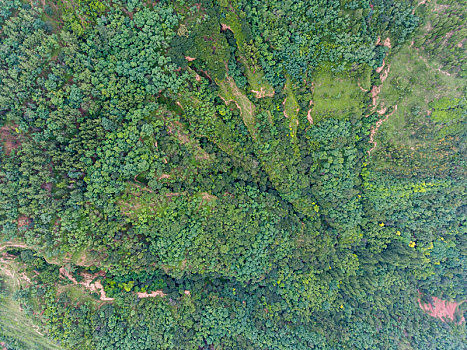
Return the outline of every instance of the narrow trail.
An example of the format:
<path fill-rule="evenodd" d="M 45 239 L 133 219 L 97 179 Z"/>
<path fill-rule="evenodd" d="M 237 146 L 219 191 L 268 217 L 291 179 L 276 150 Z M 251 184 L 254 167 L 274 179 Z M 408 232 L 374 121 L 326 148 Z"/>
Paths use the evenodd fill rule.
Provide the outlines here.
<path fill-rule="evenodd" d="M 390 71 L 391 65 L 386 63 L 383 59 L 382 65 L 376 69 L 376 73 L 380 74 L 380 79 L 381 83 L 379 86 L 375 85 L 371 88 L 372 108 L 372 113 L 375 109 L 378 114 L 382 116 L 370 130 L 370 138 L 369 143 L 373 144 L 373 145 L 368 152 L 369 157 L 372 151 L 377 147 L 377 143 L 376 139 L 377 133 L 382 124 L 390 118 L 397 110 L 397 105 L 393 105 L 393 110 L 388 114 L 386 114 L 388 107 L 384 106 L 384 101 L 381 105 L 378 103 L 379 95 L 381 92 L 384 83 L 388 77 Z M 384 40 L 383 45 L 389 48 L 392 48 L 391 42 L 389 37 Z M 382 43 L 379 36 L 376 44 Z M 360 90 L 365 91 L 361 87 L 359 83 Z M 380 107 L 380 109 L 376 108 Z M 369 115 L 365 116 L 368 117 Z"/>
<path fill-rule="evenodd" d="M 375 137 L 376 135 L 378 130 L 384 122 L 388 120 L 388 119 L 393 113 L 397 111 L 397 105 L 395 105 L 393 111 L 385 116 L 384 118 L 379 119 L 374 127 L 373 126 L 371 127 L 369 144 L 370 143 L 374 144 L 373 145 L 373 146 L 368 152 L 369 156 L 371 153 L 377 146 L 377 140 L 376 142 Z M 378 111 L 379 114 L 383 114 L 386 112 L 386 108 L 382 109 L 384 110 Z"/>
<path fill-rule="evenodd" d="M 23 243 L 7 242 L 0 244 L 0 252 L 7 248 L 21 248 L 26 249 L 30 248 L 30 247 Z"/>
<path fill-rule="evenodd" d="M 75 285 L 80 285 L 91 292 L 97 292 L 100 296 L 100 300 L 109 302 L 116 300 L 113 298 L 107 297 L 106 293 L 102 284 L 100 281 L 91 282 L 98 277 L 105 277 L 105 271 L 100 271 L 94 274 L 84 273 L 79 274 L 83 277 L 83 281 L 79 282 L 62 266 L 59 270 L 60 276 L 69 280 Z M 4 252 L 0 258 L 0 272 L 13 279 L 15 288 L 20 286 L 20 279 L 22 279 L 31 284 L 31 280 L 24 272 L 18 276 L 14 270 L 7 268 L 8 263 L 17 257 Z M 0 245 L 0 253 L 9 248 L 19 248 L 25 249 L 32 248 L 23 243 L 11 242 L 6 242 L 1 244 Z M 146 293 L 138 292 L 137 294 L 138 298 L 142 298 L 165 297 L 166 295 L 161 289 L 150 293 Z M 190 295 L 190 291 L 185 291 L 185 295 Z M 212 199 L 204 196 L 203 199 Z"/>
<path fill-rule="evenodd" d="M 232 77 L 228 76 L 219 84 L 221 91 L 219 97 L 226 103 L 224 104 L 229 105 L 232 101 L 240 111 L 240 114 L 243 120 L 245 125 L 249 131 L 253 139 L 256 139 L 257 134 L 255 117 L 255 111 L 256 107 L 248 98 L 237 86 L 235 82 Z"/>

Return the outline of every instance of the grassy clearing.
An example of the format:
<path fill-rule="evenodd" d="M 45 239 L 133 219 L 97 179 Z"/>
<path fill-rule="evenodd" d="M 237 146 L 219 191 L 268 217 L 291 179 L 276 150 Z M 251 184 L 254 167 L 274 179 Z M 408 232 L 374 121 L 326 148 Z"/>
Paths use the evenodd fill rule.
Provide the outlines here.
<path fill-rule="evenodd" d="M 62 348 L 45 338 L 43 334 L 39 332 L 38 327 L 32 323 L 32 321 L 21 311 L 20 304 L 10 298 L 12 297 L 7 297 L 1 301 L 0 308 L 0 325 L 1 329 L 0 334 L 12 338 L 20 342 L 22 349 L 42 349 L 46 350 L 50 349 L 53 350 Z"/>
<path fill-rule="evenodd" d="M 416 137 L 418 133 L 417 127 L 410 125 L 410 119 L 417 115 L 419 119 L 423 121 L 423 117 L 435 119 L 434 110 L 429 104 L 444 98 L 453 99 L 462 97 L 467 81 L 452 72 L 459 70 L 462 62 L 460 52 L 465 51 L 462 46 L 463 32 L 462 24 L 455 21 L 451 16 L 452 12 L 462 17 L 463 8 L 452 5 L 441 5 L 438 0 L 418 4 L 417 11 L 427 12 L 427 20 L 425 24 L 419 27 L 413 41 L 407 44 L 387 62 L 391 65 L 391 70 L 387 79 L 382 87 L 380 95 L 381 101 L 387 105 L 398 105 L 398 109 L 381 128 L 380 133 L 388 138 L 390 142 L 399 147 L 416 148 L 428 142 Z M 448 73 L 448 67 L 444 67 L 442 62 L 447 63 L 447 56 L 458 61 L 458 67 L 453 67 Z M 461 43 L 460 48 L 457 43 Z"/>
<path fill-rule="evenodd" d="M 452 5 L 441 6 L 437 1 L 430 1 L 416 10 L 428 13 L 426 23 L 420 26 L 412 40 L 404 45 L 398 52 L 386 59 L 386 63 L 391 65 L 390 72 L 380 91 L 379 103 L 387 107 L 397 105 L 397 111 L 383 123 L 376 137 L 376 141 L 382 145 L 375 150 L 375 162 L 380 171 L 394 171 L 407 175 L 416 173 L 431 176 L 435 174 L 446 174 L 453 171 L 452 162 L 459 158 L 459 134 L 463 128 L 462 121 L 462 108 L 458 103 L 463 95 L 467 80 L 459 73 L 462 68 L 465 54 L 462 54 L 462 21 L 456 21 L 462 17 L 463 8 Z"/>
<path fill-rule="evenodd" d="M 129 220 L 133 221 L 143 217 L 160 215 L 168 205 L 167 203 L 175 194 L 171 196 L 164 196 L 154 192 L 147 188 L 134 184 L 128 184 L 127 188 L 117 201 L 117 202 L 123 215 L 128 216 Z"/>
<path fill-rule="evenodd" d="M 357 79 L 344 75 L 334 75 L 328 72 L 321 72 L 315 77 L 314 82 L 313 107 L 311 114 L 314 122 L 316 123 L 323 119 L 330 117 L 340 119 L 345 118 L 352 114 L 361 114 L 361 109 L 364 108 L 364 102 L 366 92 L 361 90 L 361 88 L 367 90 L 369 86 L 369 75 L 365 74 Z"/>
<path fill-rule="evenodd" d="M 71 284 L 69 285 L 59 286 L 57 289 L 57 294 L 66 293 L 72 302 L 83 304 L 87 302 L 96 303 L 100 302 L 92 296 L 91 296 L 90 292 L 85 290 L 84 287 L 77 285 Z"/>
<path fill-rule="evenodd" d="M 195 202 L 199 203 L 199 207 L 209 208 L 209 209 L 215 206 L 217 197 L 213 196 L 206 192 L 201 192 L 189 195 L 185 192 L 169 192 L 159 193 L 135 184 L 128 184 L 128 185 L 125 191 L 119 198 L 117 202 L 123 215 L 126 215 L 131 221 L 143 223 L 152 217 L 163 216 L 173 200 L 178 197 L 186 197 L 189 202 Z"/>
<path fill-rule="evenodd" d="M 0 340 L 2 336 L 8 338 L 17 340 L 17 348 L 25 349 L 58 350 L 62 348 L 49 340 L 40 332 L 38 326 L 34 324 L 32 320 L 23 312 L 19 303 L 12 299 L 13 293 L 19 288 L 19 284 L 24 284 L 20 279 L 2 274 L 4 278 L 4 282 L 0 284 L 0 290 L 3 295 L 0 295 Z M 13 276 L 19 275 L 18 271 L 14 271 Z M 8 268 L 14 268 L 14 264 L 9 264 Z"/>
<path fill-rule="evenodd" d="M 399 105 L 397 111 L 382 126 L 380 131 L 388 135 L 393 143 L 410 147 L 416 146 L 414 139 L 412 136 L 413 130 L 408 125 L 408 121 L 413 111 L 419 111 L 425 115 L 431 114 L 432 110 L 429 106 L 429 103 L 444 97 L 455 98 L 462 95 L 465 82 L 459 79 L 454 76 L 443 73 L 439 70 L 437 62 L 432 60 L 428 63 L 425 57 L 423 57 L 421 52 L 407 45 L 390 60 L 391 70 L 387 79 L 382 86 L 380 96 L 381 101 L 387 106 Z"/>

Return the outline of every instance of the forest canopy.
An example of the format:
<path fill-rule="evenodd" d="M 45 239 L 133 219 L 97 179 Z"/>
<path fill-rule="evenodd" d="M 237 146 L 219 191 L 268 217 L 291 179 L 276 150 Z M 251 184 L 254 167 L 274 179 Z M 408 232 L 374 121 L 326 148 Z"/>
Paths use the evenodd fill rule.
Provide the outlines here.
<path fill-rule="evenodd" d="M 283 0 L 101 0 L 0 0 L 0 345 L 7 349 L 131 349 L 467 349 L 465 314 L 467 310 L 466 167 L 467 116 L 466 7 L 463 0 Z"/>

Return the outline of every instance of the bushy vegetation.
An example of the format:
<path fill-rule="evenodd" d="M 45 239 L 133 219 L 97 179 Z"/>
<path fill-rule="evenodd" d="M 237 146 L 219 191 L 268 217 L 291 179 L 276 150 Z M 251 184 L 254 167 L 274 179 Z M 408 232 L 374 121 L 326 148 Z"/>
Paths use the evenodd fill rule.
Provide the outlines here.
<path fill-rule="evenodd" d="M 166 0 L 151 2 L 139 0 L 89 1 L 47 0 L 40 2 L 1 1 L 0 9 L 0 250 L 2 312 L 17 313 L 40 332 L 22 339 L 0 321 L 0 341 L 10 348 L 115 349 L 462 349 L 467 345 L 462 303 L 453 320 L 438 320 L 420 309 L 418 299 L 429 302 L 431 297 L 460 302 L 466 299 L 465 170 L 466 113 L 463 23 L 465 8 L 453 2 L 368 1 Z M 28 340 L 47 336 L 43 343 Z"/>

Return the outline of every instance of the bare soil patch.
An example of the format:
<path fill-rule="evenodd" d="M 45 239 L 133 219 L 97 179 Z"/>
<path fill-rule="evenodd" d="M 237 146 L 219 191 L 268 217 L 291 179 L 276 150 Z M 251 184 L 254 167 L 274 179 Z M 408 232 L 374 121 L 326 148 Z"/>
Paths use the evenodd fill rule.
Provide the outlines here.
<path fill-rule="evenodd" d="M 380 67 L 376 68 L 376 72 L 379 73 L 381 72 L 385 65 L 385 63 L 384 58 L 382 64 Z M 359 82 L 358 85 L 360 86 Z M 363 90 L 362 87 L 361 89 Z"/>
<path fill-rule="evenodd" d="M 255 97 L 259 99 L 261 98 L 268 97 L 273 97 L 274 95 L 274 90 L 272 90 L 272 92 L 267 93 L 266 89 L 262 87 L 261 87 L 259 91 L 255 90 L 251 90 L 251 92 L 255 93 Z"/>
<path fill-rule="evenodd" d="M 389 37 L 387 37 L 383 43 L 384 46 L 390 48 L 392 48 L 391 41 Z"/>
<path fill-rule="evenodd" d="M 2 251 L 7 248 L 21 248 L 25 249 L 29 248 L 26 244 L 22 243 L 8 242 L 4 242 L 6 243 L 0 244 L 0 251 Z"/>
<path fill-rule="evenodd" d="M 380 78 L 381 82 L 383 83 L 387 78 L 388 77 L 391 65 L 389 64 L 388 64 L 386 69 L 381 73 Z"/>
<path fill-rule="evenodd" d="M 282 103 L 283 107 L 284 106 L 283 110 L 284 109 L 283 113 L 285 117 L 286 118 L 288 119 L 289 117 L 286 112 L 285 107 L 286 102 L 287 100 L 287 96 Z"/>
<path fill-rule="evenodd" d="M 144 292 L 138 292 L 137 294 L 138 298 L 147 298 L 160 296 L 161 297 L 165 297 L 166 295 L 162 290 L 158 290 L 150 293 Z"/>
<path fill-rule="evenodd" d="M 75 284 L 84 286 L 87 289 L 92 292 L 98 292 L 100 295 L 100 301 L 113 301 L 115 298 L 110 298 L 106 296 L 106 294 L 102 285 L 99 281 L 92 282 L 95 278 L 100 277 L 105 277 L 105 272 L 101 271 L 95 274 L 82 273 L 83 281 L 79 282 L 62 266 L 59 271 L 62 276 L 67 278 Z"/>
<path fill-rule="evenodd" d="M 233 31 L 230 26 L 229 26 L 225 24 L 221 23 L 221 30 L 224 31 L 229 30 L 233 32 Z"/>
<path fill-rule="evenodd" d="M 12 267 L 11 262 L 17 257 L 6 252 L 3 252 L 0 258 L 0 272 L 12 279 L 16 287 L 18 287 L 21 285 L 20 280 L 26 281 L 27 283 L 31 283 L 30 279 L 24 272 L 20 274 L 16 274 L 16 269 Z M 0 245 L 0 252 L 8 248 L 28 248 L 28 246 L 22 243 L 6 242 Z"/>
<path fill-rule="evenodd" d="M 313 119 L 311 115 L 312 109 L 309 109 L 307 113 L 307 119 L 312 126 L 313 124 Z"/>
<path fill-rule="evenodd" d="M 16 135 L 14 134 L 16 126 L 14 125 L 12 126 L 2 126 L 0 129 L 0 142 L 4 143 L 3 144 L 3 147 L 6 155 L 9 156 L 12 150 L 17 149 L 21 144 Z"/>
<path fill-rule="evenodd" d="M 30 225 L 30 224 L 32 221 L 32 219 L 24 215 L 20 215 L 18 218 L 17 223 L 18 228 Z"/>
<path fill-rule="evenodd" d="M 444 321 L 448 320 L 455 321 L 455 314 L 456 310 L 460 303 L 443 300 L 433 296 L 433 303 L 429 304 L 423 304 L 419 298 L 418 301 L 420 308 L 432 316 L 440 319 Z M 463 315 L 458 324 L 465 322 Z"/>
<path fill-rule="evenodd" d="M 381 87 L 375 86 L 374 85 L 371 91 L 372 99 L 373 108 L 374 107 L 376 107 L 377 103 L 377 98 L 381 90 Z"/>

